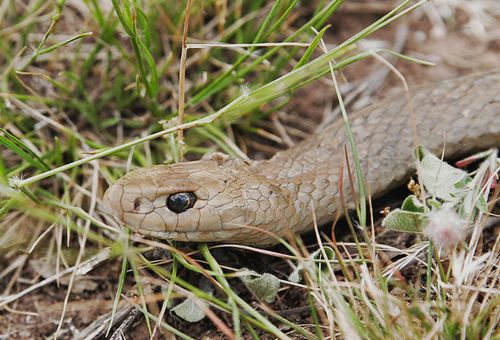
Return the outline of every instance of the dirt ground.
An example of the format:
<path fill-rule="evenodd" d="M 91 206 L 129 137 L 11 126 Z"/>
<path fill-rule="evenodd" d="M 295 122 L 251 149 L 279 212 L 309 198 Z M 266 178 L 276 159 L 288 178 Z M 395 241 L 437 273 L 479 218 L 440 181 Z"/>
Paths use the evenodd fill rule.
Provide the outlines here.
<path fill-rule="evenodd" d="M 388 59 L 401 73 L 410 85 L 425 83 L 472 72 L 491 69 L 500 67 L 500 22 L 473 17 L 463 8 L 455 8 L 454 19 L 439 19 L 435 8 L 428 6 L 427 11 L 419 10 L 378 32 L 365 43 L 367 47 L 375 46 L 398 47 L 404 54 L 435 62 L 435 67 L 424 66 L 392 58 Z M 49 337 L 56 330 L 66 292 L 65 285 L 51 284 L 33 292 L 10 306 L 11 310 L 0 311 L 0 339 L 39 339 Z M 71 339 L 97 319 L 111 310 L 116 290 L 116 280 L 120 271 L 120 261 L 115 261 L 102 266 L 91 272 L 85 281 L 79 283 L 81 291 L 76 290 L 71 297 L 60 339 Z M 331 45 L 341 42 L 381 16 L 388 7 L 385 1 L 366 1 L 367 6 L 361 6 L 359 2 L 347 2 L 345 7 L 336 14 L 330 22 L 333 28 L 324 40 Z M 309 117 L 311 124 L 302 126 L 302 130 L 309 133 L 334 102 L 333 89 L 325 78 L 298 92 L 286 110 L 293 117 Z M 377 100 L 389 89 L 401 86 L 401 81 L 380 62 L 373 58 L 348 67 L 343 73 L 355 88 L 377 72 L 385 73 L 375 78 L 381 83 L 369 95 L 354 99 L 351 103 L 351 110 Z M 268 271 L 281 276 L 290 269 L 285 263 L 270 259 L 265 256 L 253 256 L 250 261 L 243 251 L 221 251 L 216 256 L 228 259 L 225 263 L 239 267 L 248 267 L 261 272 Z M 274 310 L 293 321 L 307 323 L 310 316 L 303 290 L 287 289 L 272 306 Z M 196 338 L 206 337 L 213 339 L 221 338 L 208 319 L 191 325 L 181 321 L 167 314 L 166 322 Z M 145 322 L 139 317 L 133 328 L 126 329 L 126 339 L 142 339 L 148 337 Z M 269 156 L 274 150 L 257 147 L 249 151 L 256 158 Z M 19 314 L 13 310 L 37 310 L 38 314 Z M 19 291 L 33 283 L 26 280 L 24 286 L 12 287 L 12 291 Z M 242 298 L 252 299 L 241 285 Z M 231 324 L 230 317 L 221 313 L 219 317 Z M 286 125 L 294 126 L 296 119 L 285 120 Z M 291 133 L 296 142 L 302 135 Z M 130 285 L 123 290 L 130 293 L 134 288 Z M 165 333 L 158 338 L 171 338 Z M 396 239 L 395 242 L 409 241 Z M 198 278 L 192 277 L 194 284 Z"/>

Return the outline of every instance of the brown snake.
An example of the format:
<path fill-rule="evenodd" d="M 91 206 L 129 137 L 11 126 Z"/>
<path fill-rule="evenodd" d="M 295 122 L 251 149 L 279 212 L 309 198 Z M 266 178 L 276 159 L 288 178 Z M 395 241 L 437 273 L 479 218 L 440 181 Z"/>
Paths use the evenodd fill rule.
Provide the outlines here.
<path fill-rule="evenodd" d="M 248 162 L 216 153 L 199 161 L 137 169 L 122 177 L 106 191 L 104 199 L 113 212 L 134 230 L 142 234 L 173 240 L 202 242 L 223 241 L 262 246 L 279 242 L 260 228 L 283 238 L 289 232 L 300 233 L 311 228 L 314 222 L 312 210 L 318 224 L 328 222 L 340 208 L 339 180 L 347 139 L 343 120 L 331 124 L 308 139 L 285 151 L 277 153 L 271 160 Z M 407 94 L 398 92 L 350 116 L 351 125 L 367 187 L 371 196 L 377 196 L 405 180 L 416 169 L 413 154 L 414 147 L 419 143 L 434 152 L 440 153 L 446 139 L 446 156 L 455 156 L 476 150 L 500 145 L 500 71 L 489 71 L 410 89 L 410 94 L 413 110 L 409 109 Z M 350 201 L 350 185 L 344 164 L 343 189 L 344 200 Z M 352 153 L 348 153 L 352 164 Z"/>

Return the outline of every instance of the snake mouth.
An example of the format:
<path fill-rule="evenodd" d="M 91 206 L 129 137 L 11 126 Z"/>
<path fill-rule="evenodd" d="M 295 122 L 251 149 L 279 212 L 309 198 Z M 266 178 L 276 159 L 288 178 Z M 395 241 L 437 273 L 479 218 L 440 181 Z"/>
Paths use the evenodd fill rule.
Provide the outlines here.
<path fill-rule="evenodd" d="M 131 228 L 138 234 L 154 238 L 184 242 L 216 242 L 247 243 L 250 241 L 254 240 L 255 245 L 263 243 L 263 233 L 256 233 L 255 228 L 242 224 L 235 224 L 231 227 L 225 226 L 224 230 L 206 231 L 164 231 L 141 228 L 137 229 Z M 264 245 L 270 245 L 275 244 L 278 242 L 272 238 Z"/>
<path fill-rule="evenodd" d="M 255 232 L 257 228 L 241 224 L 234 224 L 233 228 L 225 228 L 224 230 L 212 231 L 161 231 L 141 228 L 135 230 L 132 228 L 135 232 L 141 235 L 160 239 L 177 241 L 182 242 L 198 242 L 202 243 L 211 242 L 241 244 L 251 244 L 258 247 L 265 247 L 274 245 L 281 242 L 279 237 L 262 237 L 270 234 L 267 232 Z"/>
<path fill-rule="evenodd" d="M 241 229 L 237 229 L 216 231 L 188 231 L 184 232 L 176 231 L 162 231 L 150 230 L 142 228 L 140 230 L 136 230 L 139 234 L 156 238 L 179 241 L 184 242 L 212 242 L 225 241 L 231 239 L 235 237 L 235 235 L 241 234 Z"/>

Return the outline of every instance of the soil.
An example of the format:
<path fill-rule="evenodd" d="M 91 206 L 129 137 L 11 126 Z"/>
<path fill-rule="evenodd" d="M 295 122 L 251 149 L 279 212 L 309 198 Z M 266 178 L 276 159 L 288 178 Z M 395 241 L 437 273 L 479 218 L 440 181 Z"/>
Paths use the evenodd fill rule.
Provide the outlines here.
<path fill-rule="evenodd" d="M 423 11 L 419 10 L 387 27 L 370 38 L 372 44 L 383 44 L 387 47 L 393 46 L 397 32 L 405 25 L 408 29 L 402 53 L 434 62 L 435 66 L 424 66 L 402 60 L 391 60 L 410 85 L 438 80 L 472 72 L 500 67 L 500 42 L 488 36 L 475 36 L 465 31 L 470 16 L 460 10 L 455 14 L 455 22 L 446 26 L 445 32 L 436 28 Z M 57 326 L 66 292 L 66 285 L 58 286 L 54 283 L 37 290 L 9 306 L 10 310 L 0 312 L 0 339 L 41 339 L 53 334 Z M 96 284 L 89 287 L 84 285 L 80 292 L 72 293 L 59 339 L 71 339 L 100 316 L 110 312 L 117 287 L 116 281 L 120 271 L 120 261 L 113 261 L 93 270 L 91 280 Z M 314 124 L 318 124 L 324 112 L 329 110 L 334 97 L 332 88 L 325 79 L 298 91 L 286 110 L 291 117 L 283 121 L 283 125 L 310 133 Z M 374 5 L 384 2 L 364 1 L 374 7 L 352 6 L 340 11 L 331 19 L 332 28 L 325 38 L 328 44 L 338 44 L 381 16 L 381 8 Z M 214 255 L 225 265 L 241 268 L 247 267 L 259 272 L 269 272 L 285 279 L 291 270 L 286 262 L 262 255 L 231 249 L 217 251 Z M 287 288 L 279 293 L 278 300 L 269 307 L 290 320 L 302 324 L 311 324 L 311 318 L 305 291 L 299 288 Z M 223 337 L 210 320 L 206 319 L 193 324 L 182 321 L 167 313 L 165 322 L 195 338 L 219 339 Z M 379 61 L 372 58 L 354 64 L 343 71 L 346 80 L 353 82 L 364 79 L 375 71 L 384 67 Z M 401 86 L 401 81 L 390 71 L 385 80 L 371 96 L 368 101 L 375 101 L 391 88 Z M 142 318 L 126 334 L 127 339 L 142 339 L 148 336 L 146 324 Z M 406 188 L 401 188 L 383 201 L 377 202 L 377 211 L 388 205 L 398 205 L 398 199 L 408 192 Z M 21 291 L 41 279 L 32 273 L 18 281 L 11 291 Z M 412 239 L 405 235 L 381 233 L 384 240 L 394 244 L 410 244 Z M 256 138 L 255 147 L 250 147 L 249 153 L 257 158 L 269 157 L 273 150 L 259 147 L 260 140 Z M 229 281 L 246 301 L 254 300 L 237 278 Z M 347 228 L 340 223 L 336 230 L 337 240 L 348 240 Z M 133 276 L 131 274 L 123 291 L 129 294 L 134 291 Z M 232 320 L 226 314 L 217 312 L 217 316 L 230 325 Z M 500 24 L 498 20 L 487 30 L 494 32 L 500 31 Z M 314 237 L 307 235 L 303 238 L 307 244 L 314 245 Z M 0 278 L 0 287 L 3 291 L 9 282 Z M 198 276 L 187 276 L 193 284 L 197 284 Z M 301 134 L 290 134 L 295 142 L 301 139 Z M 166 332 L 156 338 L 172 338 Z M 296 125 L 306 117 L 309 124 Z M 25 314 L 25 310 L 36 311 L 36 314 Z M 498 232 L 498 228 L 491 228 L 492 235 Z M 322 229 L 329 234 L 329 226 Z M 260 308 L 257 302 L 253 302 L 255 308 Z M 491 236 L 486 235 L 485 240 L 491 240 Z M 283 149 L 284 145 L 273 145 Z M 411 273 L 401 273 L 406 276 Z M 367 103 L 366 97 L 362 102 Z"/>

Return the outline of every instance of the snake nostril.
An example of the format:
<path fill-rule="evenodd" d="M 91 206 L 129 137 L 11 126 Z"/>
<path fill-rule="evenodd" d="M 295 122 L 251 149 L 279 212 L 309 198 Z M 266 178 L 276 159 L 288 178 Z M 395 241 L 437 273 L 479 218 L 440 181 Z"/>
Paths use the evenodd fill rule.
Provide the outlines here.
<path fill-rule="evenodd" d="M 140 209 L 141 203 L 141 199 L 142 198 L 138 197 L 134 200 L 133 205 L 134 211 L 138 211 Z"/>
<path fill-rule="evenodd" d="M 131 200 L 131 201 L 128 206 L 130 207 L 128 211 L 131 212 L 136 213 L 145 214 L 149 213 L 154 210 L 154 207 L 152 203 L 147 198 L 143 197 L 136 197 L 135 199 Z M 132 209 L 132 211 L 129 210 Z"/>

